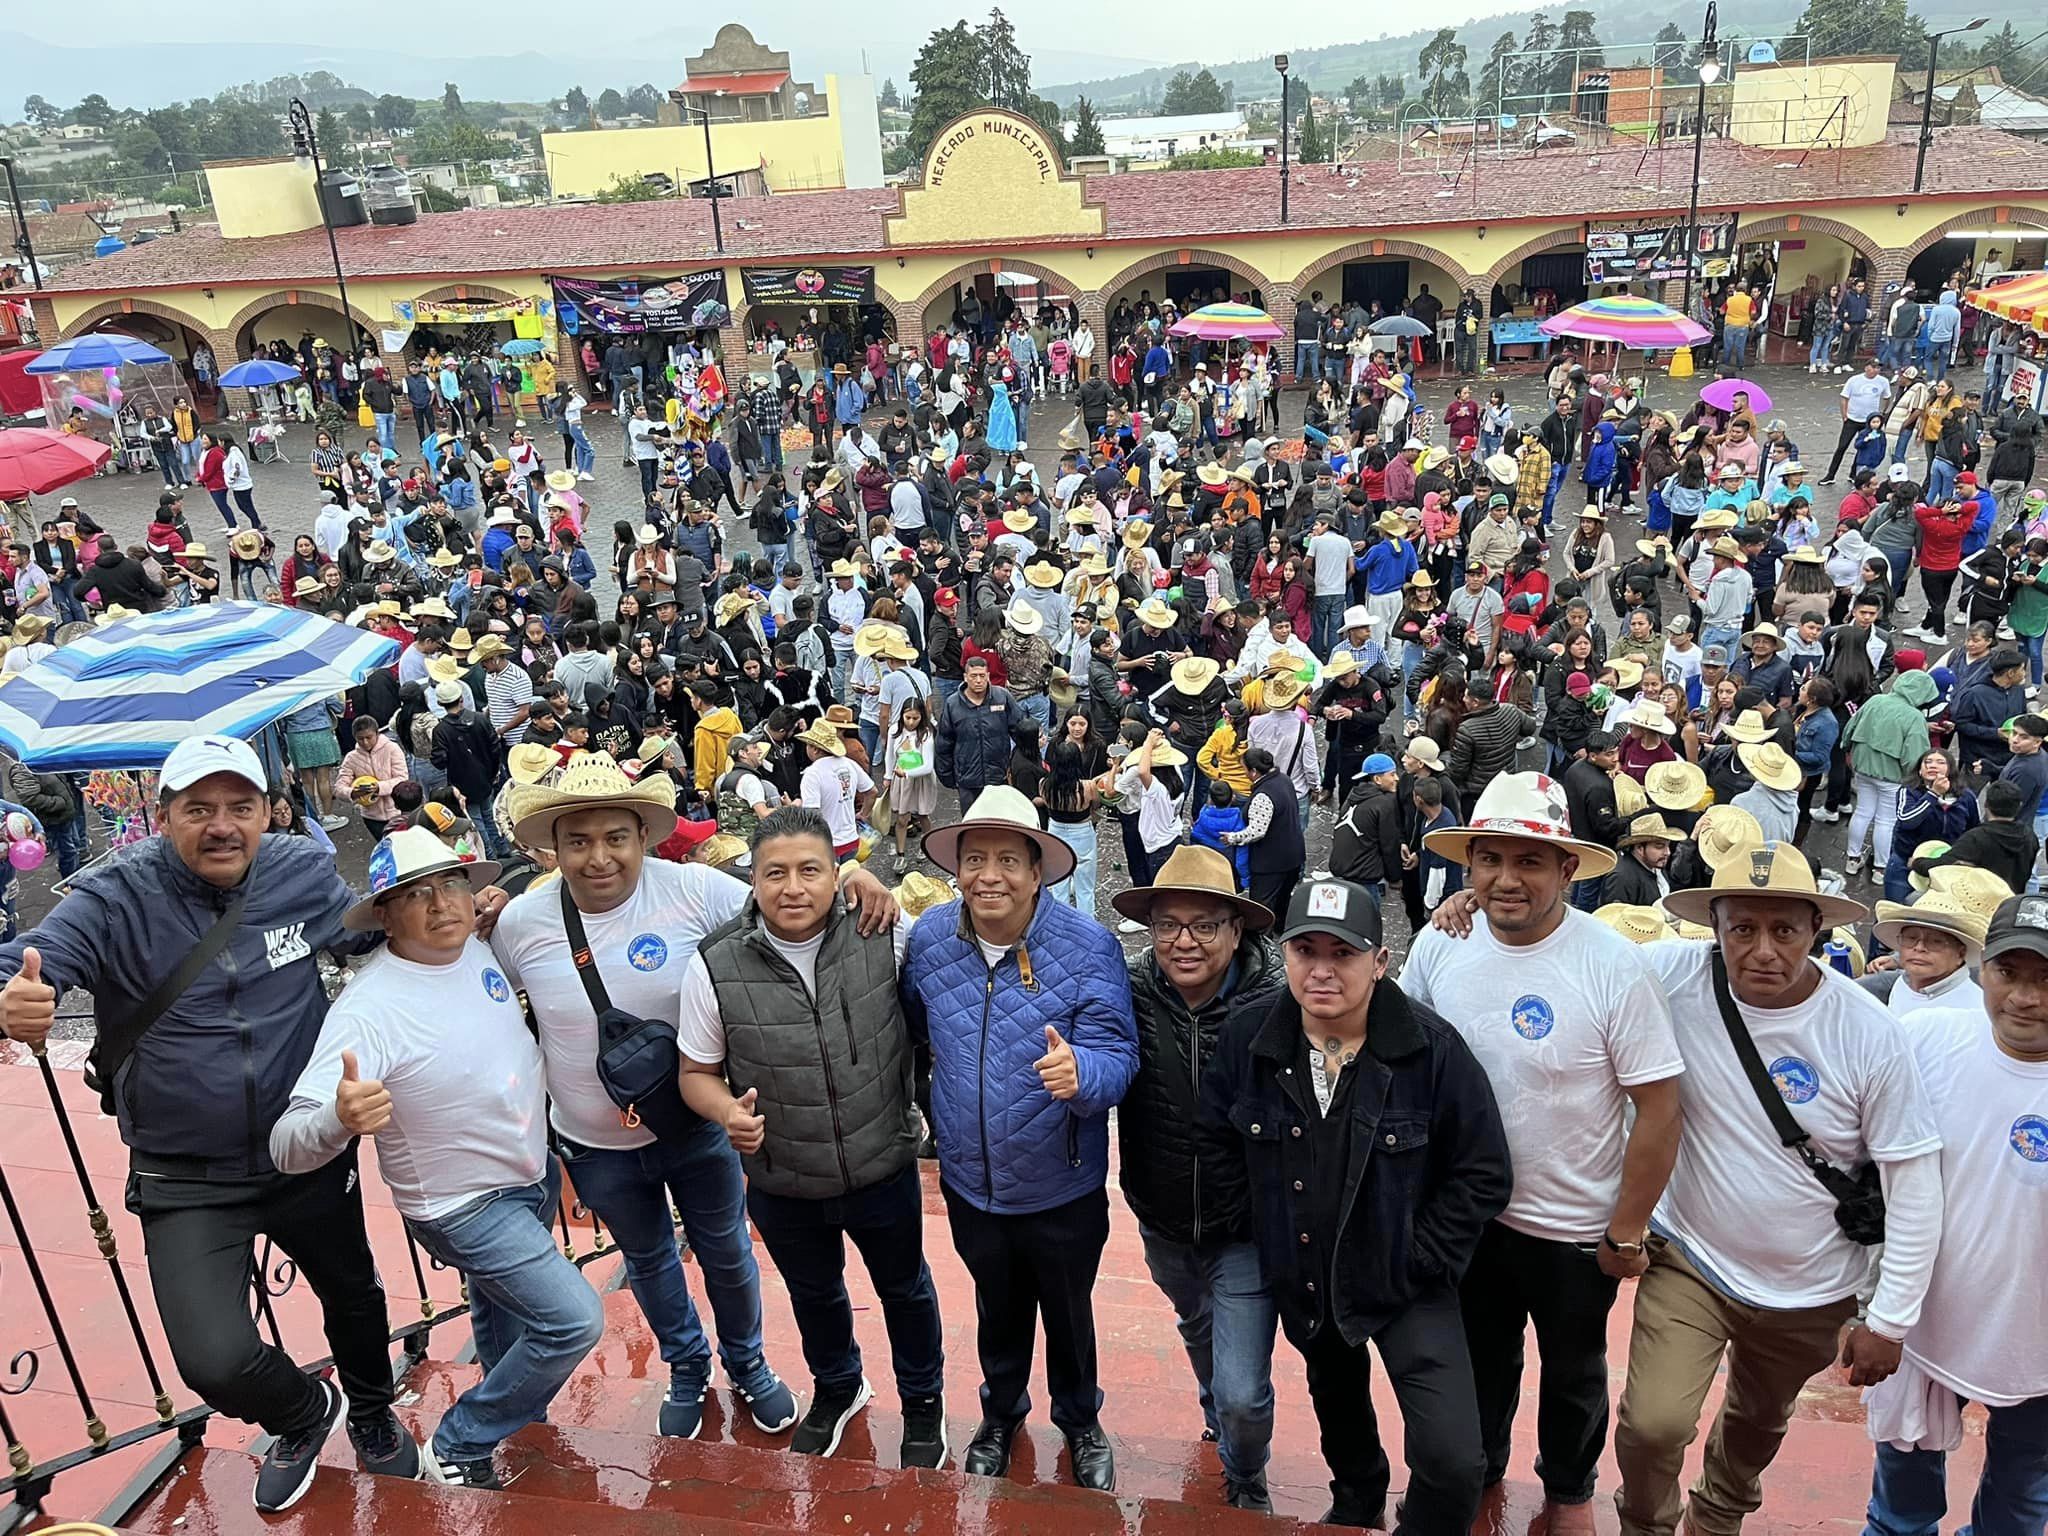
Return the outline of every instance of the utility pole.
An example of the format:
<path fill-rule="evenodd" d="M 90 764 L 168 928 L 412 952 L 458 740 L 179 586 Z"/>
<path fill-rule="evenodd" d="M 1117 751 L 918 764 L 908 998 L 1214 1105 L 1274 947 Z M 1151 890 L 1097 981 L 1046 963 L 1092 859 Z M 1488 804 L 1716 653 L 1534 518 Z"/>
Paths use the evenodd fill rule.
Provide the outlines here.
<path fill-rule="evenodd" d="M 15 171 L 15 160 L 11 157 L 0 157 L 0 168 L 4 168 L 10 203 L 16 227 L 15 247 L 25 260 L 35 289 L 42 292 L 44 286 L 34 253 L 25 211 L 21 202 Z"/>
<path fill-rule="evenodd" d="M 1934 99 L 1937 54 L 1940 41 L 1947 36 L 1975 31 L 1987 25 L 1987 18 L 1979 17 L 1959 27 L 1928 33 L 1928 58 L 1923 93 L 1923 102 L 1912 192 L 1919 194 L 1922 189 L 1927 152 L 1933 141 L 1931 117 Z"/>
<path fill-rule="evenodd" d="M 1289 55 L 1279 54 L 1274 56 L 1274 65 L 1281 78 L 1282 91 L 1280 109 L 1281 151 L 1280 180 L 1280 221 L 1284 226 L 1289 220 L 1289 77 Z"/>
<path fill-rule="evenodd" d="M 1690 319 L 1695 273 L 1700 263 L 1697 238 L 1697 222 L 1705 124 L 1707 88 L 1719 78 L 1721 68 L 1716 31 L 1717 5 L 1714 0 L 1709 0 L 1697 64 L 1698 84 L 1694 137 L 1694 151 L 1687 222 L 1684 235 L 1686 259 L 1682 311 Z"/>

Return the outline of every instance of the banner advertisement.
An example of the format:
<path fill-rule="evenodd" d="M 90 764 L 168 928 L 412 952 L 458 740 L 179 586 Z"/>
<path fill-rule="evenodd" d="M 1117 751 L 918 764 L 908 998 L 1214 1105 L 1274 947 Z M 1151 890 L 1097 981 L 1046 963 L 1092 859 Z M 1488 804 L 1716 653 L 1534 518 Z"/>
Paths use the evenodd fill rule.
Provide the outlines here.
<path fill-rule="evenodd" d="M 596 280 L 551 278 L 561 322 L 573 334 L 586 329 L 603 333 L 672 333 L 717 328 L 729 323 L 730 312 L 724 268 L 713 268 L 667 278 Z"/>
<path fill-rule="evenodd" d="M 747 303 L 778 302 L 792 303 L 835 302 L 867 304 L 874 302 L 874 270 L 871 266 L 843 267 L 749 267 L 741 270 Z"/>
<path fill-rule="evenodd" d="M 459 324 L 509 322 L 518 317 L 546 313 L 550 307 L 532 297 L 510 301 L 486 299 L 472 300 L 394 301 L 393 308 L 396 318 L 408 326 L 419 324 Z"/>
<path fill-rule="evenodd" d="M 1611 222 L 1589 224 L 1586 239 L 1586 276 L 1589 283 L 1647 280 L 1686 275 L 1686 226 L 1682 220 L 1652 225 L 1635 225 Z M 1733 269 L 1739 213 L 1701 220 L 1696 224 L 1695 276 L 1706 278 L 1723 278 Z"/>

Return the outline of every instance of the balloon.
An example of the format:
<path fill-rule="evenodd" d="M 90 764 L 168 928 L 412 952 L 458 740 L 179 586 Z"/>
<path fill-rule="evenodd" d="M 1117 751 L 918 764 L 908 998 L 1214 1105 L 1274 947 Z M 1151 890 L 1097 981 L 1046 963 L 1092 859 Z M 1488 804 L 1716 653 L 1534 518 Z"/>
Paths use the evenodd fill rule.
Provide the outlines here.
<path fill-rule="evenodd" d="M 8 849 L 8 860 L 14 869 L 21 872 L 33 871 L 44 862 L 46 851 L 44 844 L 38 840 L 31 838 L 13 842 Z"/>
<path fill-rule="evenodd" d="M 33 819 L 24 812 L 16 811 L 7 814 L 3 822 L 6 839 L 15 840 L 33 837 L 36 829 Z"/>

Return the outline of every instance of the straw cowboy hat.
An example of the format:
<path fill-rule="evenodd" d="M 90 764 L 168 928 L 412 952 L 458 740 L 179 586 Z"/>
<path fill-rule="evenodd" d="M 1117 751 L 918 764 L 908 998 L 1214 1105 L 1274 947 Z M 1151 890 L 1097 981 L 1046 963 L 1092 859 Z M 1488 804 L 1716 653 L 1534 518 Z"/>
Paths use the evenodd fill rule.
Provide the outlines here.
<path fill-rule="evenodd" d="M 663 761 L 672 746 L 671 740 L 658 733 L 650 733 L 642 739 L 633 756 L 634 763 L 643 770 Z M 736 741 L 741 738 L 732 738 Z"/>
<path fill-rule="evenodd" d="M 1357 657 L 1349 651 L 1340 651 L 1322 668 L 1321 675 L 1324 682 L 1341 681 L 1359 670 L 1359 663 Z"/>
<path fill-rule="evenodd" d="M 1077 504 L 1064 512 L 1064 520 L 1071 527 L 1095 527 L 1098 521 L 1095 510 L 1087 504 Z"/>
<path fill-rule="evenodd" d="M 833 723 L 821 717 L 809 727 L 795 736 L 796 741 L 836 757 L 844 757 L 845 747 L 839 731 Z"/>
<path fill-rule="evenodd" d="M 185 545 L 183 549 L 177 552 L 174 558 L 181 560 L 206 560 L 211 558 L 209 550 L 203 542 L 195 541 Z M 378 546 L 374 544 L 370 547 L 374 551 Z"/>
<path fill-rule="evenodd" d="M 1175 614 L 1171 607 L 1161 598 L 1155 596 L 1148 599 L 1136 609 L 1136 616 L 1141 624 L 1156 629 L 1170 628 L 1175 622 Z"/>
<path fill-rule="evenodd" d="M 1616 687 L 1625 689 L 1639 686 L 1643 679 L 1644 668 L 1640 660 L 1634 657 L 1624 656 L 1610 659 L 1607 667 L 1615 673 Z"/>
<path fill-rule="evenodd" d="M 1999 903 L 2014 895 L 2009 886 L 1987 871 L 1967 866 L 1944 866 L 1932 872 L 1928 889 L 1910 904 L 1881 900 L 1875 904 L 1874 937 L 1894 950 L 1899 946 L 1901 930 L 1910 925 L 1945 932 L 1963 942 L 1967 963 L 1978 962 L 1990 920 Z"/>
<path fill-rule="evenodd" d="M 1013 601 L 1005 613 L 1005 622 L 1014 632 L 1027 637 L 1038 635 L 1044 627 L 1044 616 L 1036 609 L 1019 599 Z"/>
<path fill-rule="evenodd" d="M 514 831 L 518 841 L 532 847 L 553 848 L 556 825 L 561 816 L 602 806 L 618 806 L 634 811 L 642 822 L 650 847 L 663 841 L 674 831 L 678 818 L 674 807 L 675 786 L 665 774 L 647 774 L 634 779 L 608 753 L 590 752 L 571 760 L 551 783 L 535 785 L 527 793 Z"/>
<path fill-rule="evenodd" d="M 486 634 L 473 645 L 470 660 L 480 663 L 499 657 L 513 655 L 511 647 L 495 634 Z"/>
<path fill-rule="evenodd" d="M 1703 533 L 1724 531 L 1736 527 L 1740 520 L 1736 512 L 1730 508 L 1715 508 L 1702 513 L 1695 521 L 1695 532 Z"/>
<path fill-rule="evenodd" d="M 833 562 L 828 571 L 829 576 L 834 579 L 857 579 L 861 574 L 859 566 L 849 560 L 842 559 Z"/>
<path fill-rule="evenodd" d="M 1617 816 L 1626 824 L 1648 808 L 1648 799 L 1639 781 L 1627 773 L 1617 772 L 1611 775 Z"/>
<path fill-rule="evenodd" d="M 435 684 L 460 682 L 463 671 L 461 664 L 452 656 L 436 656 L 426 662 L 427 679 Z"/>
<path fill-rule="evenodd" d="M 486 527 L 504 527 L 516 525 L 520 520 L 510 507 L 499 507 L 490 513 L 486 521 Z M 642 536 L 639 542 L 646 543 L 653 542 L 652 539 Z M 654 531 L 650 528 L 646 528 L 643 524 L 643 535 Z"/>
<path fill-rule="evenodd" d="M 1737 757 L 1758 782 L 1771 789 L 1783 791 L 1797 789 L 1805 777 L 1798 761 L 1774 741 L 1760 744 L 1743 744 L 1737 747 Z"/>
<path fill-rule="evenodd" d="M 1022 792 L 1006 784 L 984 788 L 960 822 L 927 832 L 921 844 L 925 857 L 949 874 L 958 876 L 959 844 L 965 835 L 976 830 L 994 829 L 1026 838 L 1038 852 L 1040 886 L 1052 886 L 1071 875 L 1077 863 L 1073 852 L 1062 840 L 1040 828 L 1035 808 Z"/>
<path fill-rule="evenodd" d="M 1711 555 L 1717 558 L 1726 558 L 1740 563 L 1744 558 L 1741 547 L 1736 541 L 1724 535 L 1714 541 L 1710 548 Z"/>
<path fill-rule="evenodd" d="M 1406 586 L 1413 588 L 1433 588 L 1436 584 L 1433 574 L 1426 570 L 1419 570 L 1408 579 Z"/>
<path fill-rule="evenodd" d="M 1672 917 L 1712 927 L 1714 901 L 1726 896 L 1749 895 L 1804 901 L 1815 908 L 1823 928 L 1859 922 L 1868 916 L 1868 909 L 1853 900 L 1820 892 L 1811 867 L 1801 850 L 1788 842 L 1761 842 L 1743 855 L 1724 859 L 1713 867 L 1713 881 L 1707 887 L 1674 892 L 1664 897 L 1664 908 Z"/>
<path fill-rule="evenodd" d="M 1655 559 L 1668 554 L 1670 549 L 1668 540 L 1660 537 L 1640 539 L 1635 542 L 1635 546 L 1639 553 L 1647 559 Z"/>
<path fill-rule="evenodd" d="M 507 753 L 507 764 L 509 776 L 514 784 L 530 786 L 538 783 L 556 770 L 561 761 L 552 748 L 537 743 L 523 742 L 511 747 Z"/>
<path fill-rule="evenodd" d="M 1673 930 L 1656 908 L 1622 903 L 1609 903 L 1595 910 L 1592 915 L 1635 944 L 1649 944 L 1674 937 Z"/>
<path fill-rule="evenodd" d="M 1637 816 L 1628 823 L 1627 831 L 1617 841 L 1617 846 L 1623 849 L 1644 842 L 1676 842 L 1685 840 L 1685 834 L 1667 825 L 1659 814 L 1652 812 Z"/>
<path fill-rule="evenodd" d="M 1149 542 L 1151 526 L 1148 521 L 1140 519 L 1128 523 L 1122 532 L 1122 542 L 1128 549 L 1141 549 Z"/>
<path fill-rule="evenodd" d="M 429 597 L 414 604 L 411 611 L 414 618 L 435 618 L 453 621 L 456 615 L 443 599 L 436 597 Z"/>
<path fill-rule="evenodd" d="M 1220 664 L 1213 658 L 1190 656 L 1174 664 L 1170 671 L 1171 685 L 1179 692 L 1190 697 L 1198 697 L 1214 680 L 1220 672 Z"/>
<path fill-rule="evenodd" d="M 568 493 L 574 490 L 577 483 L 576 475 L 573 471 L 564 469 L 548 472 L 545 477 L 545 482 L 550 490 L 560 493 Z"/>
<path fill-rule="evenodd" d="M 918 653 L 905 636 L 892 634 L 887 637 L 879 654 L 884 660 L 897 660 L 914 663 L 917 659 Z"/>
<path fill-rule="evenodd" d="M 1597 506 L 1587 505 L 1578 515 L 1579 520 L 1603 523 L 1607 521 L 1604 511 Z"/>
<path fill-rule="evenodd" d="M 699 846 L 697 853 L 699 862 L 721 870 L 742 869 L 750 862 L 750 850 L 747 841 L 731 833 L 715 832 Z"/>
<path fill-rule="evenodd" d="M 1112 575 L 1112 568 L 1106 557 L 1099 552 L 1091 552 L 1080 567 L 1080 574 L 1092 578 L 1104 578 Z"/>
<path fill-rule="evenodd" d="M 1006 530 L 1017 533 L 1028 533 L 1036 529 L 1038 522 L 1035 513 L 1014 508 L 1003 513 L 1001 520 Z"/>
<path fill-rule="evenodd" d="M 1346 630 L 1354 628 L 1377 628 L 1377 621 L 1370 611 L 1363 605 L 1353 605 L 1346 608 L 1342 616 L 1341 627 Z"/>
<path fill-rule="evenodd" d="M 714 622 L 720 625 L 726 624 L 736 617 L 750 612 L 756 600 L 744 591 L 736 591 L 727 594 L 719 599 L 714 612 Z"/>
<path fill-rule="evenodd" d="M 1205 463 L 1198 466 L 1196 471 L 1197 479 L 1202 485 L 1220 489 L 1226 482 L 1228 476 L 1221 466 L 1214 463 Z"/>
<path fill-rule="evenodd" d="M 949 884 L 918 871 L 907 874 L 892 893 L 905 918 L 914 919 L 921 916 L 928 909 L 955 899 L 956 894 Z"/>
<path fill-rule="evenodd" d="M 856 630 L 853 648 L 857 657 L 872 657 L 881 654 L 887 641 L 894 635 L 908 635 L 901 627 L 882 620 L 864 619 Z"/>
<path fill-rule="evenodd" d="M 1154 900 L 1163 895 L 1190 895 L 1223 903 L 1250 932 L 1263 932 L 1271 926 L 1274 919 L 1270 909 L 1236 893 L 1232 861 L 1220 852 L 1202 845 L 1188 844 L 1177 847 L 1157 872 L 1150 886 L 1126 889 L 1112 898 L 1112 906 L 1120 915 L 1141 923 L 1149 923 Z"/>
<path fill-rule="evenodd" d="M 1405 536 L 1407 530 L 1406 521 L 1398 512 L 1390 510 L 1381 514 L 1373 526 L 1381 533 L 1393 537 Z"/>
<path fill-rule="evenodd" d="M 1709 794 L 1705 772 L 1695 764 L 1680 759 L 1651 765 L 1645 777 L 1644 786 L 1649 801 L 1660 808 L 1679 812 L 1699 810 Z"/>
<path fill-rule="evenodd" d="M 1758 710 L 1747 709 L 1740 712 L 1733 721 L 1722 727 L 1722 733 L 1731 740 L 1740 743 L 1753 745 L 1771 741 L 1773 733 Z"/>
<path fill-rule="evenodd" d="M 1064 578 L 1064 573 L 1059 566 L 1047 561 L 1038 561 L 1026 567 L 1024 573 L 1025 581 L 1032 587 L 1048 590 L 1059 587 Z"/>
<path fill-rule="evenodd" d="M 1577 879 L 1597 879 L 1612 871 L 1617 861 L 1613 851 L 1598 844 L 1579 840 L 1571 835 L 1567 800 L 1562 782 L 1536 772 L 1500 774 L 1485 788 L 1471 812 L 1469 825 L 1427 833 L 1423 842 L 1428 850 L 1461 865 L 1469 864 L 1474 840 L 1487 837 L 1504 837 L 1548 843 L 1578 858 Z"/>
<path fill-rule="evenodd" d="M 1307 685 L 1298 678 L 1291 676 L 1269 677 L 1263 681 L 1261 707 L 1268 712 L 1276 712 L 1293 707 L 1306 691 Z"/>
<path fill-rule="evenodd" d="M 26 614 L 16 618 L 13 625 L 13 636 L 19 642 L 30 643 L 40 640 L 49 627 L 51 621 L 45 616 L 34 614 Z"/>
<path fill-rule="evenodd" d="M 298 577 L 295 583 L 292 596 L 297 599 L 321 594 L 325 589 L 324 584 L 318 577 Z"/>
<path fill-rule="evenodd" d="M 228 546 L 231 553 L 237 558 L 245 561 L 259 559 L 262 553 L 263 535 L 259 530 L 250 529 L 237 532 L 228 537 Z"/>
<path fill-rule="evenodd" d="M 1792 563 L 1819 565 L 1825 563 L 1825 557 L 1811 545 L 1803 545 L 1784 556 L 1785 562 Z"/>
<path fill-rule="evenodd" d="M 343 917 L 344 928 L 353 932 L 382 931 L 385 921 L 378 907 L 384 898 L 419 881 L 450 872 L 462 872 L 468 879 L 473 892 L 495 881 L 501 867 L 494 861 L 462 860 L 425 826 L 410 826 L 380 839 L 370 858 L 368 870 L 368 896 L 347 909 Z"/>
<path fill-rule="evenodd" d="M 452 569 L 462 564 L 462 557 L 451 550 L 444 548 L 435 551 L 427 557 L 426 564 L 437 569 Z"/>
<path fill-rule="evenodd" d="M 1724 862 L 1743 858 L 1765 843 L 1761 825 L 1749 811 L 1729 804 L 1713 806 L 1701 814 L 1694 827 L 1694 838 L 1702 860 L 1712 867 Z"/>
<path fill-rule="evenodd" d="M 1512 482 L 1517 478 L 1519 469 L 1518 463 L 1512 455 L 1503 450 L 1490 455 L 1484 462 L 1484 466 L 1491 479 L 1504 484 Z"/>
<path fill-rule="evenodd" d="M 95 625 L 107 625 L 139 617 L 138 611 L 119 603 L 109 605 L 100 615 Z"/>
<path fill-rule="evenodd" d="M 1639 697 L 1630 708 L 1619 717 L 1619 723 L 1625 726 L 1642 728 L 1661 735 L 1675 734 L 1676 727 L 1669 717 L 1662 703 L 1653 699 Z"/>

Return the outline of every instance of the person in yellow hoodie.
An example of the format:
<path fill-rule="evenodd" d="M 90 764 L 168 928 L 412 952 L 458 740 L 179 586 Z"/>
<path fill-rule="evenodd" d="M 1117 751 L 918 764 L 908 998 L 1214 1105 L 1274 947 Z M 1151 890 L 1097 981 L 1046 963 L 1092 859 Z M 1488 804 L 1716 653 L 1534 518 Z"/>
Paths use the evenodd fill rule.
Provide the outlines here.
<path fill-rule="evenodd" d="M 1252 777 L 1244 762 L 1244 754 L 1249 746 L 1248 731 L 1249 710 L 1241 699 L 1226 700 L 1223 717 L 1196 755 L 1196 765 L 1210 779 L 1223 781 L 1239 796 L 1248 795 L 1252 786 Z"/>
<path fill-rule="evenodd" d="M 704 680 L 690 684 L 689 694 L 698 717 L 693 736 L 694 781 L 698 790 L 707 797 L 712 795 L 718 781 L 730 767 L 729 743 L 743 729 L 739 717 L 732 708 L 720 703 L 717 686 Z"/>

